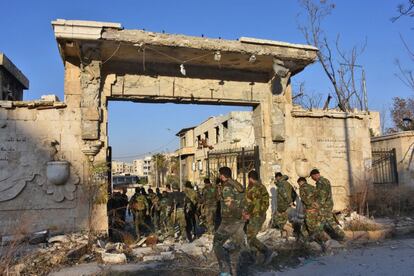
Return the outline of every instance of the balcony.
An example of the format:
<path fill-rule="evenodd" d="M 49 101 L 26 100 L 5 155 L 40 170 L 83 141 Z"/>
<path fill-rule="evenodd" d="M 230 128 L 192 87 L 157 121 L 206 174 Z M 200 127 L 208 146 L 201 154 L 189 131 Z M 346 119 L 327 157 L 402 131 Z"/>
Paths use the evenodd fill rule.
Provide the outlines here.
<path fill-rule="evenodd" d="M 177 154 L 182 156 L 189 155 L 194 155 L 195 151 L 195 148 L 193 147 L 185 147 L 181 148 L 177 150 Z"/>

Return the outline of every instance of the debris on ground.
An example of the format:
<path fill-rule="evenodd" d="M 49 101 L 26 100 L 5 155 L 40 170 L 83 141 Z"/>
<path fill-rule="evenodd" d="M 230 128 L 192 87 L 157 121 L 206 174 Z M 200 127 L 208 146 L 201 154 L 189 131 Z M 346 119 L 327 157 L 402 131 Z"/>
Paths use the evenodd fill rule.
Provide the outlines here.
<path fill-rule="evenodd" d="M 182 243 L 161 236 L 151 235 L 136 242 L 123 243 L 110 241 L 106 236 L 90 236 L 86 234 L 78 233 L 51 236 L 50 231 L 41 231 L 24 237 L 18 236 L 2 236 L 3 249 L 11 245 L 19 245 L 8 265 L 10 274 L 17 275 L 47 275 L 64 267 L 69 267 L 92 263 L 109 267 L 128 264 L 135 265 L 142 264 L 142 265 L 158 263 L 159 271 L 171 269 L 175 271 L 182 271 L 184 276 L 190 270 L 196 270 L 200 272 L 193 275 L 209 275 L 217 272 L 218 265 L 213 252 L 213 235 L 204 235 L 190 243 L 186 242 Z M 306 262 L 310 256 L 320 255 L 327 251 L 334 251 L 343 249 L 349 245 L 330 239 L 322 246 L 315 242 L 304 244 L 302 240 L 297 240 L 293 237 L 285 237 L 281 235 L 281 231 L 276 229 L 268 229 L 258 234 L 258 239 L 279 254 L 269 267 L 279 270 Z M 380 240 L 386 238 L 391 230 L 400 228 L 408 233 L 414 229 L 414 221 L 410 218 L 400 218 L 396 220 L 376 220 L 359 215 L 354 212 L 339 219 L 344 228 L 348 239 L 356 242 L 361 241 Z M 230 249 L 235 245 L 230 242 L 226 245 Z M 260 270 L 260 266 L 252 267 Z"/>

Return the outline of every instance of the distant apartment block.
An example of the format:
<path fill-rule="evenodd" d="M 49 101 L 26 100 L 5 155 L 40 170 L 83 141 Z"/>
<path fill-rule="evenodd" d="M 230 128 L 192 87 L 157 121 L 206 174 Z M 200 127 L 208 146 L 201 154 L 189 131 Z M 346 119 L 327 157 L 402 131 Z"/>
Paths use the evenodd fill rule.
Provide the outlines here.
<path fill-rule="evenodd" d="M 112 164 L 112 174 L 115 175 L 121 175 L 130 174 L 134 174 L 134 171 L 133 164 L 120 161 L 112 161 L 111 166 Z"/>
<path fill-rule="evenodd" d="M 152 162 L 152 156 L 147 156 L 145 157 L 146 158 L 133 160 L 133 169 L 135 174 L 142 177 L 147 177 L 151 174 Z"/>

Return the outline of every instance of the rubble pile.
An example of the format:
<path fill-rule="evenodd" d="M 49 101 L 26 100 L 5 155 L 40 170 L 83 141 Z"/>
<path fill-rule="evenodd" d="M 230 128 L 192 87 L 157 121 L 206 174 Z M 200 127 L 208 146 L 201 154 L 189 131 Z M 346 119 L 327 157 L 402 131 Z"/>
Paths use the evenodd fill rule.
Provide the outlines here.
<path fill-rule="evenodd" d="M 85 263 L 95 262 L 108 265 L 122 264 L 140 262 L 161 262 L 170 261 L 185 256 L 207 260 L 207 255 L 212 252 L 212 236 L 204 236 L 191 243 L 175 243 L 167 240 L 162 243 L 153 244 L 149 247 L 144 239 L 134 244 L 129 245 L 122 243 L 113 243 L 104 239 L 96 237 L 92 239 L 86 235 L 78 234 L 71 234 L 54 236 L 49 238 L 35 234 L 24 243 L 31 248 L 24 254 L 16 254 L 11 271 L 16 275 L 45 275 L 63 266 L 70 266 Z"/>
<path fill-rule="evenodd" d="M 46 275 L 53 271 L 57 271 L 64 266 L 71 266 L 88 263 L 95 263 L 108 268 L 114 265 L 147 263 L 160 263 L 164 268 L 173 269 L 183 269 L 194 266 L 214 269 L 217 263 L 213 253 L 213 235 L 204 235 L 190 243 L 177 243 L 169 239 L 158 241 L 157 236 L 151 239 L 145 238 L 137 242 L 130 244 L 118 242 L 111 242 L 105 237 L 89 237 L 85 234 L 76 233 L 63 235 L 51 236 L 48 231 L 41 231 L 24 238 L 19 237 L 20 248 L 18 254 L 14 254 L 15 260 L 10 261 L 13 265 L 9 271 L 12 275 Z M 364 241 L 384 239 L 393 230 L 401 228 L 407 231 L 414 231 L 414 220 L 410 218 L 401 218 L 397 221 L 387 220 L 375 220 L 356 214 L 352 213 L 339 219 L 346 233 L 348 240 Z M 279 254 L 278 262 L 291 262 L 293 256 L 306 258 L 303 247 L 292 237 L 287 238 L 281 235 L 281 231 L 274 229 L 269 229 L 258 234 L 258 239 Z M 325 245 L 327 250 L 341 249 L 345 245 L 330 239 Z M 322 252 L 321 246 L 314 242 L 307 245 L 309 252 L 318 253 Z M 2 236 L 2 243 L 3 248 L 17 238 L 15 237 Z M 231 242 L 225 245 L 230 251 L 232 247 Z"/>

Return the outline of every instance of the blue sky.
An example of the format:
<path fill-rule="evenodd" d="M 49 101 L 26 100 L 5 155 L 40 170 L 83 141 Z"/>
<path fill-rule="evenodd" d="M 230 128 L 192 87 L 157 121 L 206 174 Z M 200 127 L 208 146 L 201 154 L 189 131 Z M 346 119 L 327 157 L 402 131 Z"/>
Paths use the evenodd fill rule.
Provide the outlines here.
<path fill-rule="evenodd" d="M 236 39 L 242 36 L 256 37 L 304 44 L 303 36 L 297 27 L 297 16 L 300 11 L 297 2 L 292 0 L 249 1 L 245 0 L 175 1 L 145 0 L 114 1 L 100 0 L 44 1 L 1 0 L 0 5 L 0 51 L 4 52 L 25 74 L 30 80 L 30 89 L 26 92 L 25 99 L 39 98 L 40 95 L 53 93 L 63 99 L 63 65 L 59 56 L 50 21 L 58 18 L 118 22 L 128 29 L 142 29 L 199 36 L 220 37 L 227 39 Z M 404 18 L 395 23 L 391 23 L 390 19 L 395 13 L 397 4 L 405 0 L 346 0 L 338 1 L 332 15 L 323 23 L 329 38 L 334 41 L 337 33 L 341 34 L 344 47 L 349 47 L 368 38 L 366 50 L 359 63 L 366 69 L 370 109 L 382 110 L 389 107 L 392 97 L 397 96 L 407 97 L 413 93 L 394 76 L 395 70 L 394 59 L 399 58 L 404 62 L 408 58 L 399 37 L 399 33 L 405 36 L 408 43 L 414 47 L 414 19 Z M 178 142 L 173 139 L 176 131 L 184 127 L 200 123 L 209 116 L 226 113 L 232 110 L 245 110 L 239 107 L 202 106 L 163 104 L 156 105 L 121 102 L 110 103 L 110 142 L 114 150 L 114 156 L 124 156 L 144 153 L 156 149 L 161 151 L 174 150 Z M 314 64 L 294 78 L 294 82 L 305 81 L 307 89 L 319 93 L 329 93 L 331 88 L 319 64 Z"/>

